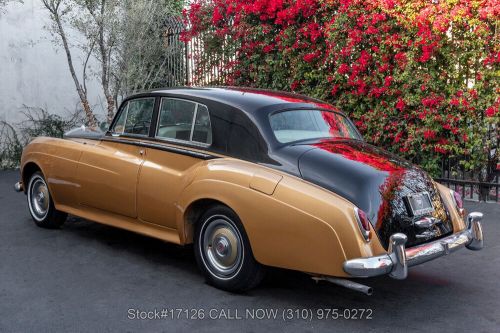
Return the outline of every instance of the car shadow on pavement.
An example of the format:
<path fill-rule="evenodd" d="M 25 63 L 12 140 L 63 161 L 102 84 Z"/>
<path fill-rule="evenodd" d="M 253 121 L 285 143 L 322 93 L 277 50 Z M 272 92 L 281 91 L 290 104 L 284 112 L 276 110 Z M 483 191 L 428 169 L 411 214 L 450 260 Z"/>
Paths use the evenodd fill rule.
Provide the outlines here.
<path fill-rule="evenodd" d="M 245 293 L 232 295 L 244 298 L 251 297 L 266 298 L 272 303 L 273 298 L 277 297 L 280 301 L 292 306 L 313 308 L 333 305 L 343 308 L 366 306 L 370 304 L 390 304 L 401 299 L 430 298 L 440 299 L 444 297 L 449 297 L 450 289 L 454 289 L 454 281 L 438 275 L 430 271 L 412 269 L 407 279 L 403 281 L 394 280 L 388 277 L 383 277 L 355 280 L 360 283 L 366 284 L 374 288 L 374 296 L 369 296 L 324 281 L 316 282 L 307 274 L 286 269 L 268 268 L 266 277 L 258 287 Z M 182 276 L 201 281 L 195 283 L 203 283 L 202 273 L 197 268 L 193 252 L 192 246 L 180 246 L 124 230 L 92 222 L 71 216 L 63 227 L 63 232 L 79 238 L 84 238 L 86 242 L 99 243 L 101 247 L 105 247 L 124 256 L 133 256 L 135 261 L 143 261 L 142 265 L 153 265 L 157 267 L 162 267 L 167 271 L 175 270 L 182 271 Z M 404 305 L 399 303 L 400 310 Z"/>

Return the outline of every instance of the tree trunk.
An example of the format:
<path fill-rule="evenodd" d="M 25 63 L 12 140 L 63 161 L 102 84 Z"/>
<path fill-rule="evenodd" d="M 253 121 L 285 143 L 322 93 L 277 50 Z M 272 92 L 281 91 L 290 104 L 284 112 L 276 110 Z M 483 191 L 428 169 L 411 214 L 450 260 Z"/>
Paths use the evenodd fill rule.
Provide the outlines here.
<path fill-rule="evenodd" d="M 78 94 L 84 111 L 86 116 L 89 127 L 94 128 L 97 126 L 97 122 L 96 118 L 91 109 L 88 100 L 87 95 L 80 83 L 78 79 L 74 68 L 71 54 L 67 40 L 65 32 L 62 25 L 59 13 L 53 12 L 54 19 L 57 25 L 59 35 L 60 35 L 64 48 L 70 72 L 72 77 Z"/>
<path fill-rule="evenodd" d="M 111 52 L 113 46 L 111 42 L 106 47 L 106 42 L 104 34 L 104 16 L 106 9 L 106 1 L 102 0 L 101 3 L 100 14 L 100 18 L 98 18 L 93 14 L 96 23 L 99 27 L 99 37 L 98 41 L 99 45 L 99 50 L 101 58 L 101 82 L 103 90 L 107 103 L 107 121 L 110 125 L 114 116 L 115 104 L 114 99 L 110 90 L 109 84 L 110 80 L 110 71 L 109 60 Z"/>

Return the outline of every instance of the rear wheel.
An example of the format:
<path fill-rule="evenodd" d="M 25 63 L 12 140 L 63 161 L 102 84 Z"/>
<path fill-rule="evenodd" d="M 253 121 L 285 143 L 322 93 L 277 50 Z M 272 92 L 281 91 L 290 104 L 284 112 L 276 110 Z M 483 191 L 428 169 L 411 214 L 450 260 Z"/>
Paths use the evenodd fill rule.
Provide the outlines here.
<path fill-rule="evenodd" d="M 264 267 L 255 260 L 253 256 L 248 238 L 238 217 L 232 210 L 225 206 L 219 205 L 211 208 L 201 217 L 196 227 L 195 234 L 195 254 L 197 262 L 200 268 L 204 273 L 208 282 L 221 289 L 235 292 L 248 290 L 256 286 L 262 279 L 264 275 Z"/>
<path fill-rule="evenodd" d="M 27 196 L 29 208 L 32 218 L 37 226 L 47 228 L 59 228 L 65 221 L 67 217 L 67 214 L 56 210 L 47 185 L 42 173 L 37 170 L 30 178 L 28 185 Z"/>

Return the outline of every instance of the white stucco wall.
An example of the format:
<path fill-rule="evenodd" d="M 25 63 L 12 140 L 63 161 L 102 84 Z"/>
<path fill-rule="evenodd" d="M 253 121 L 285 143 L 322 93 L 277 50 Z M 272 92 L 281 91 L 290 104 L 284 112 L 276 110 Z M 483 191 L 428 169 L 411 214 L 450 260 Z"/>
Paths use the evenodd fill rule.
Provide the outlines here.
<path fill-rule="evenodd" d="M 18 3 L 9 3 L 4 9 L 4 13 L 0 13 L 0 119 L 13 123 L 24 120 L 20 112 L 23 104 L 30 106 L 47 108 L 49 112 L 63 115 L 73 111 L 80 106 L 74 83 L 69 72 L 66 58 L 63 50 L 52 43 L 52 35 L 43 27 L 49 24 L 49 16 L 47 11 L 43 8 L 40 0 L 24 0 L 24 4 Z M 89 102 L 102 120 L 104 100 L 101 96 L 100 87 L 95 79 L 89 79 L 87 83 L 89 94 Z M 82 53 L 74 47 L 72 51 L 77 74 L 81 77 L 82 61 Z M 71 39 L 76 38 L 73 32 Z"/>

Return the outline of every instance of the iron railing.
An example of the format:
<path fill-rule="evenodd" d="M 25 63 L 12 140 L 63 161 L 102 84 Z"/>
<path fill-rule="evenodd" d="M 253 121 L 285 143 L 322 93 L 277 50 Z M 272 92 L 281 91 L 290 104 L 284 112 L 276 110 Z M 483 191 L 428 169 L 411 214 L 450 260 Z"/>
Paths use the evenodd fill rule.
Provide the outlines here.
<path fill-rule="evenodd" d="M 467 162 L 467 157 L 459 157 L 443 159 L 441 167 L 441 177 L 436 180 L 442 183 L 460 193 L 463 198 L 470 200 L 500 202 L 499 191 L 500 193 L 500 170 L 499 147 L 500 141 L 498 128 L 490 124 L 484 141 L 491 142 L 488 160 L 482 168 L 479 168 L 474 171 L 466 170 L 461 161 Z"/>
<path fill-rule="evenodd" d="M 189 72 L 188 49 L 186 44 L 180 39 L 181 35 L 184 30 L 184 25 L 181 18 L 177 17 L 167 17 L 164 22 L 165 26 L 165 30 L 163 36 L 163 41 L 166 49 L 165 52 L 165 65 L 169 74 L 167 77 L 163 78 L 161 84 L 166 87 L 185 86 L 189 80 Z"/>
<path fill-rule="evenodd" d="M 225 78 L 226 71 L 224 69 L 229 62 L 235 59 L 235 54 L 231 53 L 225 40 L 221 40 L 220 48 L 226 52 L 206 52 L 203 41 L 205 36 L 202 34 L 186 43 L 181 40 L 182 33 L 185 29 L 185 25 L 181 18 L 175 17 L 169 17 L 164 21 L 165 27 L 164 42 L 167 47 L 166 52 L 166 64 L 170 74 L 162 83 L 167 87 L 190 85 L 202 86 L 211 85 L 216 85 L 226 81 Z"/>
<path fill-rule="evenodd" d="M 458 163 L 459 159 L 455 158 L 456 159 L 443 159 L 441 169 L 443 174 L 438 178 L 436 180 L 461 194 L 464 199 L 476 201 L 487 201 L 500 202 L 499 192 L 500 194 L 500 170 L 482 170 L 476 171 L 478 172 L 467 171 Z"/>

